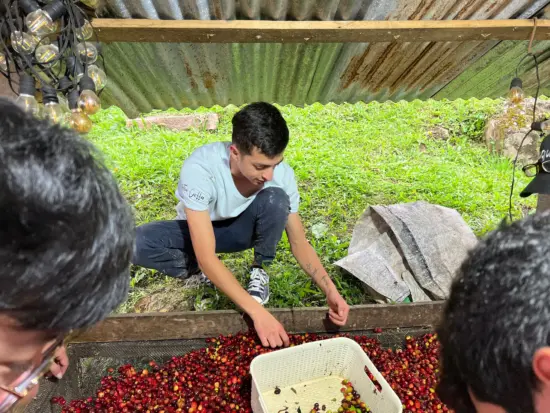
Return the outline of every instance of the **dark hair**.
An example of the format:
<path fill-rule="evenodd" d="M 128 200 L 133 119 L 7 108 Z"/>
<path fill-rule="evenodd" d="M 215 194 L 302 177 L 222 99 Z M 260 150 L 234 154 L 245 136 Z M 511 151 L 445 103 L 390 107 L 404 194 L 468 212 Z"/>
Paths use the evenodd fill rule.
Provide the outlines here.
<path fill-rule="evenodd" d="M 8 101 L 0 99 L 0 312 L 14 318 L 26 329 L 49 330 L 62 332 L 91 325 L 105 317 L 126 298 L 129 281 L 129 267 L 134 237 L 134 222 L 130 208 L 120 192 L 112 175 L 102 162 L 98 152 L 92 145 L 73 131 L 35 119 Z"/>
<path fill-rule="evenodd" d="M 232 119 L 233 130 L 232 135 L 232 140 L 239 150 L 248 155 L 251 154 L 254 147 L 267 157 L 272 158 L 284 152 L 289 140 L 289 132 L 286 122 L 278 109 L 273 105 L 263 102 L 257 102 L 249 105 L 240 110 Z"/>
<path fill-rule="evenodd" d="M 437 390 L 442 400 L 459 413 L 475 411 L 468 393 L 469 388 L 479 400 L 500 406 L 510 413 L 527 413 L 534 412 L 533 396 L 538 383 L 532 368 L 533 356 L 537 349 L 550 345 L 550 301 L 547 296 L 550 289 L 550 214 L 542 214 L 529 217 L 492 233 L 472 251 L 464 263 L 457 278 L 453 283 L 450 295 L 438 333 L 442 348 L 442 366 L 441 381 Z"/>

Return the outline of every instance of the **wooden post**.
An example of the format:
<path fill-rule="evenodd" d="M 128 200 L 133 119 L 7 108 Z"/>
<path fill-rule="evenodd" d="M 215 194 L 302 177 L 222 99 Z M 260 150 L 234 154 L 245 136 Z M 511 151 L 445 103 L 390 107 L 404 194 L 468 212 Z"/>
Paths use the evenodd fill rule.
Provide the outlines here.
<path fill-rule="evenodd" d="M 11 89 L 9 85 L 8 81 L 4 76 L 0 76 L 0 97 L 16 97 L 16 96 Z M 18 83 L 18 76 L 14 74 L 14 79 L 15 83 Z"/>
<path fill-rule="evenodd" d="M 544 212 L 550 210 L 550 195 L 546 194 L 538 194 L 537 206 L 536 213 L 539 214 Z"/>

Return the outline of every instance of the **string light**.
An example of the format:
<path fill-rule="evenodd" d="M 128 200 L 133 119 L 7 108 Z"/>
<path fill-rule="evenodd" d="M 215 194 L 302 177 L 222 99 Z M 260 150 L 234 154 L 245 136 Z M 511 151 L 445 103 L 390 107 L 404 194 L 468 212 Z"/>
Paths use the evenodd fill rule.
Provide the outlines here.
<path fill-rule="evenodd" d="M 59 0 L 55 0 L 41 9 L 36 1 L 32 0 L 20 0 L 20 7 L 28 14 L 25 18 L 25 22 L 29 32 L 40 38 L 41 38 L 55 32 L 57 29 L 57 25 L 56 20 L 60 18 L 66 11 L 65 5 Z"/>
<path fill-rule="evenodd" d="M 29 113 L 35 116 L 39 115 L 39 106 L 37 101 L 34 95 L 36 92 L 35 81 L 33 77 L 27 74 L 22 74 L 20 77 L 20 81 L 19 96 L 16 98 L 15 103 L 28 113 Z"/>
<path fill-rule="evenodd" d="M 14 50 L 18 53 L 22 55 L 29 55 L 33 53 L 39 41 L 37 37 L 33 36 L 28 33 L 19 31 L 14 31 L 11 35 L 11 43 Z"/>
<path fill-rule="evenodd" d="M 512 80 L 509 91 L 508 96 L 509 100 L 513 103 L 518 104 L 522 102 L 524 97 L 524 94 L 522 88 L 522 82 L 520 78 L 517 77 Z"/>
<path fill-rule="evenodd" d="M 56 89 L 50 86 L 46 85 L 42 87 L 42 92 L 44 107 L 42 112 L 42 116 L 46 119 L 54 123 L 62 123 L 65 114 L 59 102 Z"/>
<path fill-rule="evenodd" d="M 95 90 L 100 91 L 106 86 L 107 82 L 107 78 L 105 72 L 100 68 L 96 65 L 90 65 L 88 68 L 88 76 L 93 80 L 95 85 Z"/>
<path fill-rule="evenodd" d="M 75 32 L 77 39 L 81 41 L 85 41 L 91 39 L 93 35 L 93 29 L 90 23 L 85 19 L 81 16 L 77 16 L 76 24 L 75 28 Z"/>
<path fill-rule="evenodd" d="M 79 98 L 78 104 L 81 110 L 85 113 L 91 115 L 96 113 L 100 110 L 101 106 L 100 100 L 95 91 L 95 82 L 88 76 L 86 75 L 81 78 L 80 85 L 81 92 Z"/>
<path fill-rule="evenodd" d="M 8 70 L 8 66 L 7 61 L 5 54 L 0 52 L 0 71 L 5 72 L 9 71 Z"/>
<path fill-rule="evenodd" d="M 82 42 L 77 45 L 76 49 L 77 53 L 77 57 L 81 63 L 89 65 L 96 62 L 98 57 L 98 51 L 96 47 L 90 42 Z"/>
<path fill-rule="evenodd" d="M 68 114 L 67 121 L 70 127 L 81 133 L 87 133 L 91 130 L 92 122 L 88 116 L 79 107 L 79 92 L 75 89 L 70 92 L 68 98 L 70 113 Z"/>
<path fill-rule="evenodd" d="M 100 111 L 101 103 L 98 93 L 106 86 L 107 82 L 104 65 L 100 64 L 101 48 L 94 38 L 94 31 L 89 16 L 98 5 L 98 0 L 0 0 L 0 74 L 6 77 L 11 88 L 17 94 L 16 103 L 35 116 L 40 116 L 53 122 L 68 125 L 83 133 L 87 133 L 93 125 L 88 115 Z M 14 86 L 19 76 L 19 88 L 16 92 Z"/>

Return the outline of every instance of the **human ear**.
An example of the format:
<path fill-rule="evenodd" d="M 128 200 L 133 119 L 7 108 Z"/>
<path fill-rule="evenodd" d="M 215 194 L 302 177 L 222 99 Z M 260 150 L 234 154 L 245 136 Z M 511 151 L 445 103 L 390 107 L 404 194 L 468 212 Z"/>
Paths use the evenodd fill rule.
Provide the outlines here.
<path fill-rule="evenodd" d="M 535 375 L 540 382 L 544 385 L 550 387 L 550 347 L 546 346 L 541 348 L 536 351 L 533 357 L 532 366 Z"/>
<path fill-rule="evenodd" d="M 236 145 L 233 144 L 229 147 L 231 155 L 236 158 L 238 158 L 240 153 Z"/>

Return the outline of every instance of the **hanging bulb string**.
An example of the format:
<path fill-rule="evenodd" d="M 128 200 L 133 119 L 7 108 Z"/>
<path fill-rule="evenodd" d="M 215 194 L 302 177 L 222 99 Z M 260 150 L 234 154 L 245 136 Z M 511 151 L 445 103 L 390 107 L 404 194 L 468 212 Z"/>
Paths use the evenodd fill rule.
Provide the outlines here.
<path fill-rule="evenodd" d="M 534 20 L 534 24 L 533 29 L 531 34 L 529 43 L 528 48 L 528 54 L 530 54 L 532 49 L 532 46 L 534 39 L 537 27 L 537 23 L 538 21 L 537 17 L 534 17 L 533 20 Z"/>
<path fill-rule="evenodd" d="M 16 7 L 15 6 L 15 11 L 18 27 L 21 32 L 24 30 L 23 20 L 20 15 L 19 12 L 19 5 L 18 1 L 15 1 Z"/>
<path fill-rule="evenodd" d="M 510 189 L 509 200 L 509 209 L 508 214 L 511 222 L 513 221 L 512 206 L 512 201 L 515 183 L 515 176 L 517 163 L 521 149 L 525 141 L 529 135 L 533 130 L 531 127 L 528 132 L 523 137 L 517 150 L 515 158 L 513 162 L 513 167 L 512 180 Z M 516 78 L 517 76 L 517 71 L 520 65 L 525 59 L 527 57 L 533 57 L 535 64 L 535 71 L 536 75 L 537 85 L 533 107 L 532 122 L 533 124 L 536 119 L 536 108 L 541 85 L 539 73 L 539 69 L 537 57 L 533 53 L 529 53 L 522 58 L 516 69 Z M 534 34 L 531 36 L 534 37 Z"/>
<path fill-rule="evenodd" d="M 12 74 L 11 67 L 10 62 L 11 58 L 11 54 L 3 38 L 0 35 L 0 39 L 5 49 L 6 55 L 9 59 L 7 59 L 8 65 L 8 69 L 7 73 L 2 73 L 7 80 L 10 87 L 10 88 L 15 95 L 19 94 L 18 93 L 14 87 L 15 83 L 15 86 L 19 86 L 17 82 L 12 78 Z"/>
<path fill-rule="evenodd" d="M 104 59 L 103 53 L 99 53 L 98 59 L 99 58 L 100 58 L 102 63 L 103 69 L 107 78 L 109 77 L 109 72 L 108 74 L 107 66 L 105 62 L 105 57 Z M 90 20 L 90 24 L 92 25 L 94 36 L 96 43 L 99 43 L 99 38 L 95 29 Z M 104 88 L 98 91 L 98 97 L 100 97 L 103 92 L 106 89 Z"/>
<path fill-rule="evenodd" d="M 17 31 L 18 30 L 16 26 L 14 24 L 14 19 L 11 10 L 13 4 L 15 4 L 15 8 L 16 10 L 18 9 L 18 5 L 15 1 L 10 4 L 8 4 L 7 11 L 8 20 L 7 20 L 10 31 L 11 32 Z M 19 25 L 18 25 L 19 27 L 21 26 Z"/>

